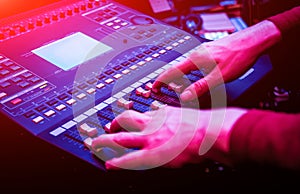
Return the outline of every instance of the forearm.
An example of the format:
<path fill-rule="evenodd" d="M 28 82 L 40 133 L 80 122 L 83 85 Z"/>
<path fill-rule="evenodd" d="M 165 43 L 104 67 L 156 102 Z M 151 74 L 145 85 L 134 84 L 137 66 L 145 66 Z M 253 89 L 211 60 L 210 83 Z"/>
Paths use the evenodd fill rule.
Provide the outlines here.
<path fill-rule="evenodd" d="M 259 110 L 252 110 L 243 115 L 235 124 L 232 128 L 230 134 L 230 149 L 229 156 L 232 162 L 237 165 L 248 163 L 253 163 L 263 165 L 279 167 L 290 169 L 296 169 L 300 170 L 300 157 L 299 153 L 300 147 L 300 114 L 290 114 Z"/>

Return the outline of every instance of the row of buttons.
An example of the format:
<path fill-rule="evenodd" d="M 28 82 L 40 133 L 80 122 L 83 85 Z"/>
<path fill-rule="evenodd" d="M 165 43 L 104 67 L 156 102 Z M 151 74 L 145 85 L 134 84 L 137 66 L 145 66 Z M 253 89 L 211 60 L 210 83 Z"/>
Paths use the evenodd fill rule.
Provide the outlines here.
<path fill-rule="evenodd" d="M 119 92 L 111 97 L 107 99 L 80 115 L 76 117 L 72 120 L 67 122 L 49 133 L 54 136 L 58 136 L 78 124 L 79 124 L 79 130 L 81 134 L 87 136 L 84 141 L 88 147 L 90 141 L 91 143 L 91 138 L 97 136 L 98 132 L 95 127 L 88 125 L 88 123 L 84 121 L 101 110 L 105 110 L 109 106 L 115 104 L 119 107 L 126 109 L 130 109 L 133 108 L 134 104 L 133 100 L 123 98 L 127 95 L 133 92 L 137 95 L 142 95 L 145 100 L 145 104 L 149 104 L 151 109 L 157 109 L 161 108 L 165 106 L 165 104 L 156 100 L 149 99 L 150 95 L 143 95 L 144 91 L 152 92 L 152 84 L 151 80 L 155 79 L 159 74 L 172 66 L 173 64 L 185 59 L 190 53 L 190 51 L 184 55 L 176 59 L 172 62 L 151 73 L 137 82 Z M 109 131 L 110 126 L 110 122 L 107 122 L 102 129 Z M 169 89 L 172 90 L 173 88 L 179 86 L 172 83 Z M 111 119 L 113 118 L 104 114 L 103 116 L 107 119 Z M 146 85 L 142 88 L 141 87 L 142 85 Z"/>
<path fill-rule="evenodd" d="M 88 10 L 97 7 L 107 4 L 106 0 L 84 0 L 82 2 L 65 7 L 58 10 L 54 10 L 48 13 L 32 18 L 29 19 L 10 26 L 4 27 L 0 30 L 0 41 L 12 37 L 28 32 L 39 27 L 53 23 L 74 15 L 79 14 Z"/>
<path fill-rule="evenodd" d="M 15 95 L 16 94 L 22 91 L 26 88 L 40 84 L 44 80 L 38 76 L 34 74 L 20 65 L 16 63 L 2 55 L 0 55 L 0 100 L 4 100 L 9 96 Z M 15 105 L 20 104 L 23 100 L 20 98 L 15 98 L 10 101 L 10 105 Z"/>
<path fill-rule="evenodd" d="M 103 23 L 103 22 L 119 15 L 120 14 L 126 12 L 124 11 L 127 11 L 122 8 L 113 4 L 109 4 L 107 5 L 100 8 L 100 9 L 84 15 L 89 18 L 98 23 L 104 24 Z"/>
<path fill-rule="evenodd" d="M 160 55 L 164 54 L 168 51 L 164 49 L 159 49 L 159 47 L 152 47 L 152 52 L 151 50 L 152 55 L 150 56 L 143 55 L 144 60 L 138 61 L 137 63 L 133 64 L 129 61 L 126 63 L 123 62 L 121 66 L 117 66 L 114 68 L 119 70 L 124 67 L 127 68 L 120 71 L 122 72 L 116 72 L 115 74 L 113 70 L 111 70 L 104 73 L 107 75 L 101 75 L 96 78 L 98 79 L 91 79 L 86 82 L 89 84 L 84 84 L 84 83 L 77 86 L 79 90 L 75 89 L 71 90 L 68 93 L 74 97 L 65 101 L 65 103 L 71 106 L 77 102 L 77 100 L 84 100 L 87 96 L 87 94 L 91 95 L 95 93 L 97 89 L 102 89 L 107 85 L 113 83 L 114 81 L 119 79 L 124 75 L 128 74 L 133 71 L 144 65 L 148 62 L 150 62 L 155 58 L 159 57 Z M 35 123 L 40 123 L 44 120 L 42 116 L 38 116 L 32 120 Z M 188 36 L 183 37 L 185 40 L 189 40 L 192 37 Z M 63 95 L 63 98 L 60 98 L 60 100 L 65 100 L 67 95 Z M 170 46 L 167 46 L 166 49 L 170 50 L 174 47 Z M 153 49 L 157 51 L 157 53 L 152 53 Z M 156 71 L 159 73 L 163 71 L 160 69 Z M 144 93 L 144 97 L 151 94 Z M 80 90 L 84 90 L 86 92 L 80 92 Z M 149 53 L 148 49 L 145 53 Z M 92 84 L 92 87 L 88 86 Z M 112 77 L 107 77 L 109 75 Z M 133 61 L 137 61 L 135 60 L 130 60 Z"/>

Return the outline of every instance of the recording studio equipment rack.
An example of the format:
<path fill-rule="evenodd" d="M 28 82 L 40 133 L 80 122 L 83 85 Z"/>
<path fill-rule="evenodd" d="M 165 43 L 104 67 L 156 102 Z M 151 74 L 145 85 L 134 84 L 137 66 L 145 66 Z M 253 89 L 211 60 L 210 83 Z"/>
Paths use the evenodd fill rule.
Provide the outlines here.
<path fill-rule="evenodd" d="M 89 148 L 91 139 L 104 133 L 109 129 L 109 124 L 116 115 L 127 109 L 131 109 L 141 112 L 158 109 L 166 105 L 177 106 L 190 106 L 182 103 L 178 100 L 178 93 L 180 89 L 177 84 L 163 87 L 160 93 L 151 92 L 152 83 L 159 74 L 173 65 L 183 60 L 204 41 L 186 32 L 166 24 L 154 18 L 110 0 L 63 0 L 52 4 L 0 20 L 0 103 L 1 113 L 11 120 L 18 124 L 35 136 L 99 168 L 105 170 L 100 158 L 107 159 L 116 155 L 115 151 L 108 149 L 103 149 L 98 153 L 92 153 Z M 271 69 L 269 58 L 263 55 L 245 75 L 236 80 L 225 85 L 228 104 L 236 100 L 252 86 L 261 80 Z M 204 76 L 203 71 L 197 70 L 185 76 L 187 81 L 194 82 Z"/>

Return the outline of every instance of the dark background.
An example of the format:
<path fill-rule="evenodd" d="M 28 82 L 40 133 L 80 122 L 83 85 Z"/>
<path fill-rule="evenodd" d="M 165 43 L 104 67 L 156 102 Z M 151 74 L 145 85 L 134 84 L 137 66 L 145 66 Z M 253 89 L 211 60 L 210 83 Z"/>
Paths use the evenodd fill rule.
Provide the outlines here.
<path fill-rule="evenodd" d="M 236 169 L 226 168 L 221 171 L 212 165 L 208 173 L 206 166 L 196 165 L 186 166 L 180 169 L 166 169 L 160 168 L 144 171 L 114 171 L 104 172 L 68 154 L 33 136 L 2 115 L 0 115 L 1 130 L 0 143 L 0 189 L 1 193 L 17 192 L 32 193 L 59 193 L 63 192 L 70 193 L 78 192 L 117 193 L 176 193 L 213 193 L 220 192 L 225 193 L 266 192 L 284 191 L 287 192 L 298 188 L 299 174 L 278 169 L 266 168 L 254 166 L 250 166 L 242 169 Z M 0 18 L 42 6 L 50 2 L 55 2 L 58 0 L 36 0 L 32 1 L 20 0 L 2 0 L 0 3 Z M 280 66 L 284 61 L 287 65 L 296 64 L 300 61 L 295 59 L 297 48 L 293 39 L 283 41 L 284 47 L 279 47 L 273 51 L 275 54 L 272 59 L 274 64 Z M 283 9 L 283 6 L 274 6 L 281 9 L 269 9 L 271 4 L 282 5 L 275 0 L 255 8 L 256 12 L 256 22 Z M 151 14 L 148 4 L 143 1 L 132 1 L 118 0 L 132 7 Z M 287 68 L 284 69 L 280 68 L 273 81 L 285 85 L 287 78 L 291 75 Z M 185 2 L 190 2 L 192 6 L 199 1 L 184 1 L 186 6 L 190 5 Z M 217 2 L 205 0 L 200 4 L 213 3 Z M 177 1 L 183 5 L 183 1 Z M 207 165 L 210 167 L 210 161 Z"/>

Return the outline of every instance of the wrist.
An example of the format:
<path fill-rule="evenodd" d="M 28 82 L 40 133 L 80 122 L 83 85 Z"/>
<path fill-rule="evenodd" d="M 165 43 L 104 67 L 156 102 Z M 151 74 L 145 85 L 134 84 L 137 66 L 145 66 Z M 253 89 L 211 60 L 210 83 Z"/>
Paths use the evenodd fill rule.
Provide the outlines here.
<path fill-rule="evenodd" d="M 232 165 L 232 162 L 230 157 L 230 135 L 234 125 L 238 119 L 244 115 L 247 111 L 247 110 L 239 108 L 227 108 L 229 109 L 217 110 L 213 110 L 219 112 L 218 115 L 221 111 L 225 111 L 223 114 L 223 121 L 221 124 L 217 124 L 217 126 L 221 128 L 220 129 L 210 130 L 206 131 L 206 137 L 208 137 L 211 139 L 215 139 L 215 140 L 210 149 L 205 154 L 205 156 L 209 159 L 228 165 Z M 200 149 L 201 151 L 201 147 L 206 145 L 201 144 L 199 151 Z M 219 120 L 221 119 L 216 119 Z"/>

